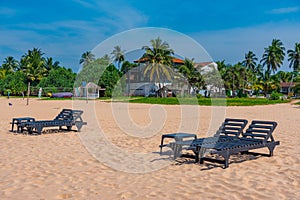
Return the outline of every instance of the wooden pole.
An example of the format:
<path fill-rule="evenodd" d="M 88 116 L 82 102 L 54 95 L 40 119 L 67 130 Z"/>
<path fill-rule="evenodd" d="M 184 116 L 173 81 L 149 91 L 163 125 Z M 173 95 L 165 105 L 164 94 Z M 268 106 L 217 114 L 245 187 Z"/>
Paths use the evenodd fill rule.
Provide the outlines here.
<path fill-rule="evenodd" d="M 25 105 L 29 105 L 29 101 L 30 89 L 30 82 L 28 82 L 28 86 L 27 97 L 27 104 Z"/>

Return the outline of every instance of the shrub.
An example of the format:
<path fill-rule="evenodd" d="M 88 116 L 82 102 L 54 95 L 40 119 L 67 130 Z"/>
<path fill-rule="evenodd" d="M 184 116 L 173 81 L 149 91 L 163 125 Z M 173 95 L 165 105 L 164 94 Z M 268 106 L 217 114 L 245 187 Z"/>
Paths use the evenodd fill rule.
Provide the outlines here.
<path fill-rule="evenodd" d="M 282 94 L 275 91 L 273 91 L 270 96 L 270 100 L 279 100 L 281 98 Z"/>

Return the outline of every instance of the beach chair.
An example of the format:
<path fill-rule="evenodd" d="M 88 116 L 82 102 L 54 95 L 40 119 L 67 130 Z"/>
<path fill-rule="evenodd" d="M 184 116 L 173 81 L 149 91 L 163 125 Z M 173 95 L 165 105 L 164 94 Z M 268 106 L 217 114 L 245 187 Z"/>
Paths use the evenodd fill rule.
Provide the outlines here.
<path fill-rule="evenodd" d="M 219 128 L 217 132 L 211 137 L 194 139 L 195 140 L 178 141 L 169 143 L 167 146 L 171 148 L 173 150 L 174 158 L 175 159 L 180 156 L 183 156 L 190 157 L 190 155 L 184 154 L 182 154 L 182 150 L 189 150 L 193 151 L 195 155 L 199 154 L 197 146 L 204 144 L 214 144 L 218 142 L 228 141 L 233 140 L 239 137 L 243 131 L 248 122 L 247 120 L 243 119 L 226 118 Z"/>
<path fill-rule="evenodd" d="M 82 115 L 83 111 L 80 110 L 64 109 L 52 120 L 40 120 L 28 121 L 22 122 L 17 124 L 18 128 L 18 130 L 26 131 L 30 134 L 31 134 L 35 132 L 40 135 L 44 127 L 59 127 L 60 131 L 65 126 L 68 131 L 71 131 L 73 126 L 76 126 L 78 132 L 79 131 L 80 131 L 83 125 L 87 125 L 87 122 L 83 122 L 81 115 Z"/>
<path fill-rule="evenodd" d="M 202 164 L 206 161 L 215 162 L 223 164 L 226 169 L 229 165 L 229 159 L 231 155 L 240 153 L 245 154 L 261 155 L 272 157 L 275 146 L 280 144 L 280 142 L 275 140 L 272 134 L 277 126 L 277 123 L 272 121 L 263 121 L 253 120 L 246 132 L 242 133 L 242 137 L 231 140 L 208 144 L 207 143 L 203 144 L 196 145 L 196 152 L 198 153 L 196 156 L 196 161 L 200 161 L 200 164 Z M 265 148 L 265 147 L 269 149 L 269 154 L 250 152 L 248 151 L 256 149 Z M 205 155 L 216 155 L 224 158 L 222 160 L 216 158 L 208 157 Z M 207 154 L 207 149 L 209 153 Z"/>

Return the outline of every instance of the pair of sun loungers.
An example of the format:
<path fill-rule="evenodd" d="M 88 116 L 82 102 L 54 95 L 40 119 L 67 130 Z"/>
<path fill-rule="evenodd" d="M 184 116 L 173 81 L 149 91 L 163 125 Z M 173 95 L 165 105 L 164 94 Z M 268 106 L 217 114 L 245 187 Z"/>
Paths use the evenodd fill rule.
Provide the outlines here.
<path fill-rule="evenodd" d="M 206 161 L 215 162 L 223 164 L 226 169 L 229 165 L 229 159 L 231 155 L 240 153 L 245 154 L 263 155 L 272 156 L 275 146 L 280 144 L 280 142 L 275 140 L 272 134 L 277 126 L 277 123 L 272 121 L 261 121 L 257 120 L 253 120 L 245 132 L 244 133 L 244 129 L 249 121 L 242 119 L 233 119 L 227 118 L 222 124 L 219 129 L 214 136 L 205 138 L 201 138 L 192 140 L 171 142 L 167 146 L 173 150 L 174 155 L 174 159 L 181 156 L 186 156 L 182 154 L 182 150 L 188 150 L 193 151 L 195 160 L 195 162 L 200 162 L 201 165 Z M 269 154 L 266 154 L 250 152 L 248 151 L 255 149 L 265 148 L 265 147 L 269 149 Z M 219 160 L 219 157 L 224 158 Z M 210 156 L 213 155 L 214 157 Z"/>
<path fill-rule="evenodd" d="M 18 133 L 22 133 L 26 132 L 30 134 L 36 133 L 41 135 L 43 128 L 48 127 L 59 127 L 60 130 L 62 130 L 62 127 L 66 127 L 68 131 L 72 130 L 72 126 L 76 126 L 78 132 L 80 130 L 82 126 L 87 124 L 85 121 L 84 123 L 81 116 L 83 112 L 83 111 L 80 110 L 64 109 L 52 120 L 38 120 L 38 121 L 33 118 L 29 117 L 15 118 L 13 118 L 12 123 L 12 130 L 10 131 L 13 131 L 15 124 L 17 127 L 17 131 Z"/>

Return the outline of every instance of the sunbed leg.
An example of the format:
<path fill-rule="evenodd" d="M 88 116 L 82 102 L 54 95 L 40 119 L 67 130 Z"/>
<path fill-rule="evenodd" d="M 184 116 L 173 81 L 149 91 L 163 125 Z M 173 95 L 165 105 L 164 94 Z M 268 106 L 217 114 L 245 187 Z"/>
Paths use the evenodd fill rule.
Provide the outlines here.
<path fill-rule="evenodd" d="M 272 157 L 273 156 L 273 152 L 275 147 L 275 145 L 269 145 L 267 146 L 269 150 L 269 157 Z"/>
<path fill-rule="evenodd" d="M 196 157 L 198 157 L 198 161 L 197 162 L 199 161 L 201 165 L 202 164 L 204 163 L 204 159 L 203 159 L 206 149 L 207 148 L 200 148 L 200 151 L 198 148 L 198 154 L 195 155 L 199 155 Z"/>
<path fill-rule="evenodd" d="M 76 126 L 79 133 L 82 127 L 82 124 L 76 123 Z"/>
<path fill-rule="evenodd" d="M 39 126 L 37 127 L 36 128 L 36 129 L 39 135 L 41 134 L 43 127 Z"/>
<path fill-rule="evenodd" d="M 228 150 L 227 150 L 225 154 L 221 155 L 222 157 L 223 155 L 224 161 L 224 169 L 229 167 L 229 162 L 230 154 Z"/>
<path fill-rule="evenodd" d="M 80 122 L 75 122 L 75 126 L 76 126 L 78 132 L 80 132 L 81 129 L 84 124 L 85 123 L 78 121 Z"/>
<path fill-rule="evenodd" d="M 174 160 L 179 157 L 180 153 L 180 147 L 179 146 L 181 145 L 177 145 L 175 144 L 173 149 L 174 153 Z"/>
<path fill-rule="evenodd" d="M 31 127 L 27 127 L 27 130 L 29 134 L 32 134 L 33 132 L 33 128 Z"/>
<path fill-rule="evenodd" d="M 195 151 L 194 150 L 195 158 L 195 163 L 198 163 L 199 161 L 199 153 Z"/>

